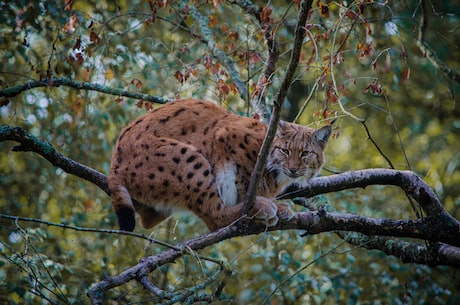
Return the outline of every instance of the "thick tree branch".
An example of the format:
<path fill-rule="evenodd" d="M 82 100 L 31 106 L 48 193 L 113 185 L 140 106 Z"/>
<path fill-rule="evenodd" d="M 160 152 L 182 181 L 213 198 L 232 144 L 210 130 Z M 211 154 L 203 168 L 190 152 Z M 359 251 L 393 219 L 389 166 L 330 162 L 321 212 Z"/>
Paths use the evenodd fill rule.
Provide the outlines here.
<path fill-rule="evenodd" d="M 427 237 L 422 232 L 428 233 L 434 240 L 439 232 L 430 232 L 433 224 L 430 220 L 420 219 L 416 221 L 404 221 L 384 219 L 373 219 L 350 214 L 328 213 L 324 211 L 316 211 L 314 212 L 297 213 L 293 220 L 287 221 L 281 221 L 277 226 L 268 228 L 269 231 L 291 229 L 304 229 L 310 234 L 322 232 L 329 232 L 339 230 L 349 230 L 371 235 L 398 236 L 402 233 L 406 237 Z M 160 266 L 174 261 L 186 253 L 172 249 L 169 249 L 159 254 L 145 258 L 138 264 L 116 276 L 105 280 L 92 287 L 88 294 L 94 304 L 102 304 L 103 292 L 115 287 L 123 285 L 129 281 L 138 279 L 139 274 L 152 272 Z M 420 243 L 412 244 L 408 242 L 392 248 L 392 244 L 387 242 L 385 246 L 386 253 L 410 260 L 410 254 L 414 255 L 414 262 L 420 261 L 430 265 L 443 265 L 460 266 L 460 248 L 442 244 L 435 248 L 422 247 Z M 262 225 L 253 225 L 247 230 L 235 225 L 232 225 L 211 233 L 191 239 L 182 243 L 178 246 L 185 251 L 196 251 L 218 242 L 237 236 L 265 233 L 268 229 Z M 455 236 L 451 237 L 455 244 L 460 244 L 460 233 L 457 228 Z M 371 241 L 364 243 L 369 249 L 373 249 Z M 381 243 L 386 240 L 373 240 L 373 243 Z M 402 249 L 408 249 L 409 253 L 404 253 Z"/>
<path fill-rule="evenodd" d="M 282 107 L 299 62 L 303 42 L 305 35 L 305 26 L 309 12 L 313 2 L 312 0 L 302 1 L 297 24 L 296 26 L 294 42 L 290 60 L 287 69 L 285 76 L 277 93 L 273 101 L 274 105 L 269 127 L 265 138 L 259 153 L 255 167 L 252 173 L 244 206 L 243 214 L 246 214 L 253 208 L 256 195 L 256 190 L 262 176 L 269 152 L 271 146 L 273 142 L 280 119 Z"/>
<path fill-rule="evenodd" d="M 273 229 L 279 229 L 283 230 L 292 229 L 297 229 L 306 230 L 305 235 L 311 235 L 338 230 L 342 231 L 357 232 L 370 236 L 388 236 L 414 238 L 436 242 L 442 242 L 456 247 L 460 246 L 460 234 L 458 221 L 449 224 L 447 220 L 441 216 L 420 218 L 416 220 L 397 220 L 366 217 L 353 214 L 327 212 L 321 211 L 298 213 L 293 219 L 286 223 L 282 222 Z M 457 237 L 457 241 L 452 239 Z"/>
<path fill-rule="evenodd" d="M 371 250 L 379 250 L 385 253 L 385 254 L 394 256 L 406 263 L 411 263 L 422 264 L 431 266 L 446 265 L 451 266 L 456 268 L 460 268 L 460 248 L 441 243 L 433 243 L 429 244 L 425 243 L 413 242 L 404 241 L 382 236 L 375 236 L 369 237 L 364 235 L 357 237 L 349 233 L 340 232 L 339 235 L 341 237 L 349 243 Z"/>
<path fill-rule="evenodd" d="M 450 218 L 453 224 L 457 221 L 446 212 L 439 200 L 430 187 L 414 173 L 410 171 L 402 171 L 386 169 L 365 169 L 367 170 L 351 171 L 336 175 L 315 178 L 307 187 L 290 193 L 281 195 L 278 199 L 282 199 L 300 197 L 312 197 L 320 194 L 340 191 L 345 189 L 358 188 L 364 188 L 371 185 L 391 185 L 400 187 L 419 204 L 428 216 L 436 216 L 440 215 L 444 217 Z"/>
<path fill-rule="evenodd" d="M 102 189 L 105 193 L 109 194 L 107 179 L 105 175 L 93 169 L 64 156 L 59 152 L 49 143 L 39 139 L 28 133 L 23 129 L 19 127 L 13 127 L 4 125 L 0 125 L 0 142 L 5 141 L 15 141 L 21 144 L 20 145 L 13 147 L 13 151 L 20 151 L 25 152 L 29 151 L 34 152 L 40 155 L 50 162 L 53 165 L 62 169 L 66 172 L 82 178 L 95 184 Z"/>
<path fill-rule="evenodd" d="M 79 81 L 66 78 L 56 78 L 52 77 L 47 79 L 27 81 L 24 84 L 0 90 L 0 97 L 13 97 L 20 94 L 25 91 L 40 87 L 57 87 L 64 86 L 76 89 L 83 90 L 96 91 L 117 96 L 122 96 L 130 98 L 143 100 L 161 104 L 167 103 L 169 100 L 165 98 L 127 91 L 122 89 L 114 88 L 97 84 Z"/>
<path fill-rule="evenodd" d="M 278 199 L 301 197 L 309 198 L 321 194 L 340 191 L 353 188 L 363 188 L 373 185 L 391 185 L 400 187 L 406 194 L 414 199 L 422 208 L 428 217 L 422 219 L 421 223 L 410 223 L 415 227 L 406 227 L 407 233 L 406 237 L 415 237 L 424 239 L 449 243 L 448 239 L 460 233 L 460 223 L 445 210 L 431 188 L 413 172 L 384 169 L 367 169 L 358 171 L 353 171 L 335 175 L 315 178 L 311 180 L 308 187 L 286 194 L 281 195 Z M 59 167 L 65 171 L 95 184 L 108 194 L 107 177 L 103 174 L 62 155 L 52 145 L 29 134 L 21 128 L 0 125 L 0 142 L 9 140 L 19 142 L 19 146 L 14 146 L 13 151 L 30 151 L 38 153 L 55 166 Z M 305 223 L 298 219 L 297 223 L 293 220 L 288 227 L 279 227 L 283 229 L 305 229 Z M 429 232 L 424 235 L 413 235 L 412 228 L 422 231 L 428 229 L 442 231 L 435 234 Z M 348 227 L 348 231 L 361 231 L 352 227 Z M 432 225 L 434 226 L 422 229 L 421 225 Z M 358 222 L 363 223 L 367 218 L 359 218 Z M 375 226 L 369 222 L 369 228 Z M 325 223 L 327 218 L 320 220 Z M 438 235 L 438 239 L 432 237 Z M 436 221 L 441 221 L 437 225 Z M 379 223 L 374 225 L 378 227 Z M 335 228 L 339 230 L 344 228 Z"/>

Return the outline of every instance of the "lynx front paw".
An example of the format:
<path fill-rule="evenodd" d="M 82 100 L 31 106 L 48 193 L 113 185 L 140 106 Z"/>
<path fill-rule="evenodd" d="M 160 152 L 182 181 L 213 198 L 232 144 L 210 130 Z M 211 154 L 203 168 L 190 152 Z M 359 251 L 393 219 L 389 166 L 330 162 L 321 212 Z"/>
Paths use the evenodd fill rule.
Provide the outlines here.
<path fill-rule="evenodd" d="M 277 204 L 278 208 L 277 215 L 280 219 L 288 221 L 294 218 L 295 214 L 295 212 L 291 209 L 291 205 L 289 203 L 285 202 L 280 202 L 278 203 Z"/>
<path fill-rule="evenodd" d="M 275 226 L 279 219 L 277 213 L 278 207 L 274 201 L 257 195 L 253 211 L 253 215 L 256 221 L 260 221 L 264 223 L 268 226 Z"/>

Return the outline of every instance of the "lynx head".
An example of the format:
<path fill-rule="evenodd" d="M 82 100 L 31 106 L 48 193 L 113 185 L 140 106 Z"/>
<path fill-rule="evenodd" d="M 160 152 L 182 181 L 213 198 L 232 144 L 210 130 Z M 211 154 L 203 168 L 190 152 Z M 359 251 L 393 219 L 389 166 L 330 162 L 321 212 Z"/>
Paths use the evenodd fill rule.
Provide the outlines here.
<path fill-rule="evenodd" d="M 305 186 L 308 180 L 317 175 L 324 164 L 324 150 L 332 130 L 331 125 L 327 125 L 315 130 L 311 128 L 292 123 L 281 121 L 278 128 L 267 163 L 267 172 L 274 172 L 276 183 L 281 190 L 291 184 L 297 184 L 300 186 Z"/>

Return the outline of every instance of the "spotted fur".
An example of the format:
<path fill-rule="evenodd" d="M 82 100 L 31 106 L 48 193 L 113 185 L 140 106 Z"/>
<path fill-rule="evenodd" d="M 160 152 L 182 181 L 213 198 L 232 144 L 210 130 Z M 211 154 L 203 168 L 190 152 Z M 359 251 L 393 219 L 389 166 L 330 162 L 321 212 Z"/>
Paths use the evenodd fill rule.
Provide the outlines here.
<path fill-rule="evenodd" d="M 241 215 L 244 197 L 247 190 L 250 177 L 267 130 L 266 125 L 254 119 L 238 116 L 208 101 L 188 99 L 171 103 L 156 109 L 136 119 L 123 129 L 117 141 L 112 158 L 110 173 L 108 178 L 113 208 L 118 217 L 120 229 L 130 231 L 135 227 L 134 211 L 140 215 L 141 225 L 145 228 L 151 228 L 167 218 L 176 210 L 190 210 L 200 217 L 211 231 L 225 226 L 237 220 Z M 291 184 L 305 185 L 309 179 L 318 174 L 324 163 L 324 149 L 331 132 L 330 124 L 317 130 L 286 122 L 281 122 L 270 153 L 263 178 L 257 194 L 253 216 L 271 225 L 276 224 L 279 217 L 290 217 L 292 212 L 286 204 L 276 204 L 272 199 Z"/>

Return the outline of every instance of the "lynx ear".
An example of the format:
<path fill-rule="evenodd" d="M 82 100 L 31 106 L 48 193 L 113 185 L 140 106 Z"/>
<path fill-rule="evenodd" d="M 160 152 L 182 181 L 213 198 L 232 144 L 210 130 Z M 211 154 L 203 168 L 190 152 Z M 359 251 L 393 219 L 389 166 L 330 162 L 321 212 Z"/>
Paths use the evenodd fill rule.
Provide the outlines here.
<path fill-rule="evenodd" d="M 324 148 L 332 132 L 332 128 L 331 125 L 326 125 L 314 131 L 313 136 L 314 134 L 314 141 L 318 143 L 320 146 Z"/>
<path fill-rule="evenodd" d="M 278 126 L 276 134 L 278 136 L 280 136 L 283 131 L 285 130 L 286 126 L 286 122 L 281 120 L 280 119 Z"/>

